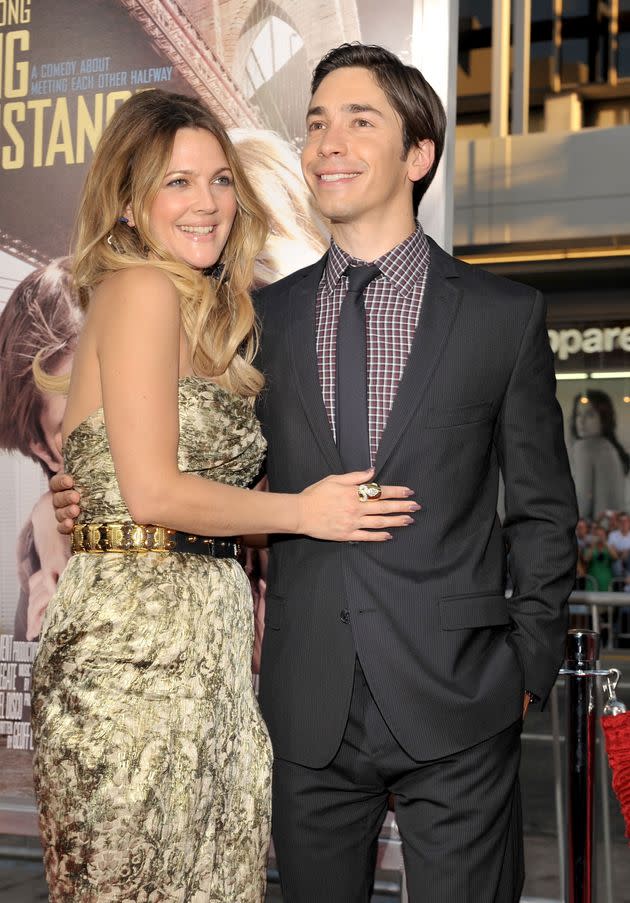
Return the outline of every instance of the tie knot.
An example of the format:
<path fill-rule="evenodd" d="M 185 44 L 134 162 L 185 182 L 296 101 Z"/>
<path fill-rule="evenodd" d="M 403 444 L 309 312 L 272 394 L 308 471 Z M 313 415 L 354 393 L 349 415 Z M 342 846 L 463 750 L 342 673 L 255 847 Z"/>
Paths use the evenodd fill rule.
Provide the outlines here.
<path fill-rule="evenodd" d="M 378 266 L 374 265 L 352 266 L 347 267 L 344 273 L 348 278 L 348 293 L 354 293 L 358 296 L 362 294 L 369 283 L 381 274 Z"/>

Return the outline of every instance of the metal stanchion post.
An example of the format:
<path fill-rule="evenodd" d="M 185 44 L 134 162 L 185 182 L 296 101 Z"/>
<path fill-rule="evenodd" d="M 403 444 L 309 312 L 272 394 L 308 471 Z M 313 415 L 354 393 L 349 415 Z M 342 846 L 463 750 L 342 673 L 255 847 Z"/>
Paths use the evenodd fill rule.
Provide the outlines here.
<path fill-rule="evenodd" d="M 597 726 L 597 736 L 599 772 L 600 783 L 598 791 L 601 796 L 602 811 L 601 816 L 601 822 L 602 836 L 596 859 L 597 864 L 603 862 L 604 886 L 604 894 L 603 903 L 613 903 L 613 878 L 611 848 L 611 832 L 609 803 L 610 789 L 610 783 L 608 763 L 605 740 L 601 726 L 602 704 L 599 683 L 597 685 L 595 713 Z"/>
<path fill-rule="evenodd" d="M 566 865 L 565 852 L 566 848 L 565 825 L 565 813 L 563 799 L 562 776 L 562 767 L 558 689 L 557 683 L 555 683 L 550 694 L 550 706 L 552 729 L 552 746 L 554 777 L 554 789 L 558 850 L 558 857 L 561 897 L 562 902 L 566 900 L 565 890 L 566 886 Z"/>
<path fill-rule="evenodd" d="M 594 769 L 595 708 L 594 703 L 596 666 L 599 655 L 599 636 L 592 630 L 570 630 L 567 639 L 566 669 L 562 669 L 566 676 L 567 720 L 566 740 L 568 763 L 567 771 L 568 781 L 567 799 L 568 803 L 568 903 L 592 903 L 593 789 Z"/>

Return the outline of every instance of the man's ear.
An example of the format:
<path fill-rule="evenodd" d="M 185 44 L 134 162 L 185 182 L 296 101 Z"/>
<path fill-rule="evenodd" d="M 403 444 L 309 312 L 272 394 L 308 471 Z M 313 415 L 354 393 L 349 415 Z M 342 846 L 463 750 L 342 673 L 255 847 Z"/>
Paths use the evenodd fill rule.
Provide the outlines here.
<path fill-rule="evenodd" d="M 411 147 L 407 155 L 408 171 L 407 173 L 410 180 L 416 182 L 423 178 L 432 168 L 435 158 L 435 147 L 434 142 L 430 139 L 424 139 Z"/>
<path fill-rule="evenodd" d="M 36 441 L 31 441 L 29 444 L 30 451 L 47 466 L 49 470 L 55 473 L 59 471 L 61 465 L 58 457 L 53 456 L 48 446 L 42 442 Z"/>

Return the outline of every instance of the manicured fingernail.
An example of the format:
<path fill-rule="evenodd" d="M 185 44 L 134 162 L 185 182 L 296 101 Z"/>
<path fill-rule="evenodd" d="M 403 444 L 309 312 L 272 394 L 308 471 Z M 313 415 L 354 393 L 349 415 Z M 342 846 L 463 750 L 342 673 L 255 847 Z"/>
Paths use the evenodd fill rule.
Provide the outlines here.
<path fill-rule="evenodd" d="M 412 511 L 416 511 L 420 510 L 421 506 L 419 504 L 415 503 L 414 503 L 410 505 L 408 510 Z"/>
<path fill-rule="evenodd" d="M 407 497 L 414 495 L 414 490 L 413 490 L 409 488 L 405 488 L 405 493 Z"/>

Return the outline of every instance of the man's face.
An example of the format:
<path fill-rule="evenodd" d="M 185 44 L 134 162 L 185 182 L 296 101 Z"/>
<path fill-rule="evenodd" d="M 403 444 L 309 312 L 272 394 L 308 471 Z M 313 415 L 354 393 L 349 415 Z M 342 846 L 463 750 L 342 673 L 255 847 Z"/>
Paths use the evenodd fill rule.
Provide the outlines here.
<path fill-rule="evenodd" d="M 413 182 L 425 174 L 414 161 L 418 156 L 418 148 L 412 148 L 407 155 L 403 154 L 402 124 L 386 95 L 366 68 L 353 67 L 335 70 L 325 77 L 311 99 L 307 120 L 307 138 L 302 154 L 302 167 L 305 179 L 323 214 L 334 223 L 366 224 L 376 227 L 393 216 L 413 217 L 412 196 Z"/>
<path fill-rule="evenodd" d="M 627 515 L 622 515 L 619 520 L 619 528 L 621 532 L 625 535 L 630 531 L 630 517 Z"/>

